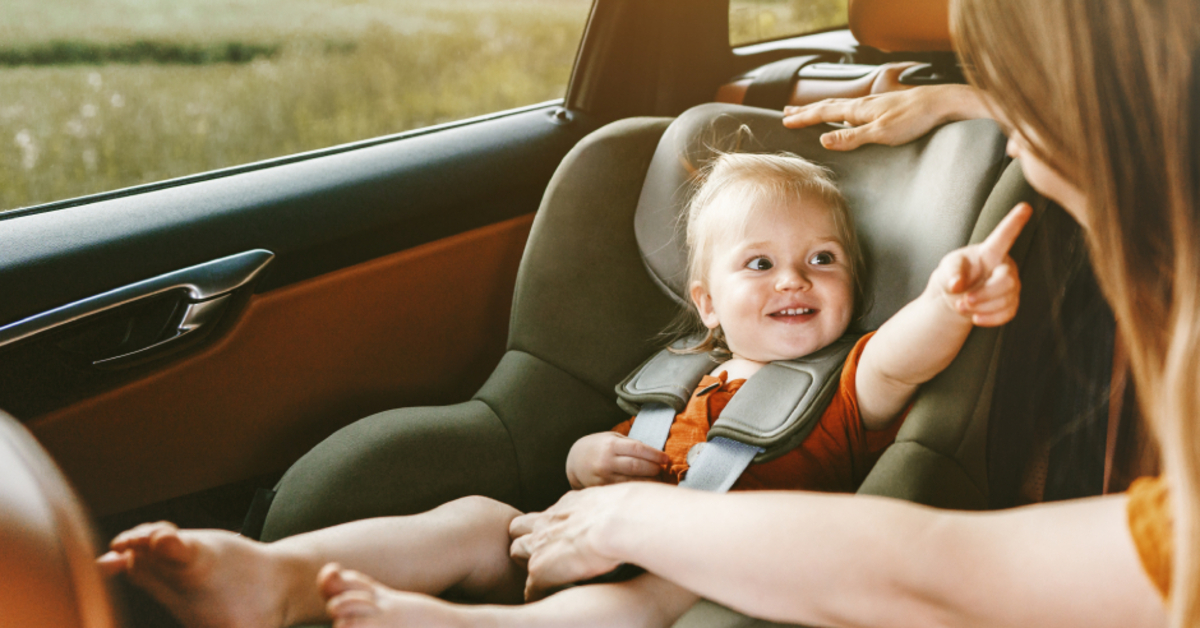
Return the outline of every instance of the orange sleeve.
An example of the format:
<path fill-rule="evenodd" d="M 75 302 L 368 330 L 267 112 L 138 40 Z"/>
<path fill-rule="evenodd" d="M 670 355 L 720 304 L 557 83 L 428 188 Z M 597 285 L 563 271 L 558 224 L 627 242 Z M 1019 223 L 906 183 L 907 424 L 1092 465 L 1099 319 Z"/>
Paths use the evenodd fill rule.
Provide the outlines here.
<path fill-rule="evenodd" d="M 610 431 L 616 432 L 627 437 L 631 430 L 633 424 L 636 417 L 632 417 L 616 426 Z"/>
<path fill-rule="evenodd" d="M 903 415 L 884 430 L 868 432 L 861 423 L 855 383 L 857 367 L 862 351 L 872 334 L 867 334 L 860 339 L 847 357 L 841 375 L 837 392 L 810 435 L 796 448 L 780 457 L 764 463 L 751 465 L 735 485 L 732 490 L 808 490 L 832 492 L 854 492 L 892 441 L 903 422 Z"/>
<path fill-rule="evenodd" d="M 1153 478 L 1144 477 L 1135 480 L 1128 490 L 1127 517 L 1131 535 L 1145 571 L 1164 599 L 1168 597 L 1171 584 L 1172 552 L 1173 547 L 1172 524 L 1167 486 L 1161 477 Z"/>

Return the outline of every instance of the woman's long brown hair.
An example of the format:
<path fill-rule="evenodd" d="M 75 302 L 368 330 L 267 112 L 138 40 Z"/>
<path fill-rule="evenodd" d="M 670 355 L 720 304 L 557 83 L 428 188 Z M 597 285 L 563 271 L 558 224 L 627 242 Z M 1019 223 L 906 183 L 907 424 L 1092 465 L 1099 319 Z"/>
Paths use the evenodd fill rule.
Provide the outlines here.
<path fill-rule="evenodd" d="M 988 94 L 999 116 L 1029 139 L 1033 153 L 1083 191 L 1087 241 L 1098 279 L 1115 314 L 1121 339 L 1128 348 L 1141 406 L 1160 441 L 1175 521 L 1171 608 L 1172 626 L 1200 626 L 1200 193 L 1200 151 L 1194 59 L 1200 48 L 1200 7 L 1195 0 L 953 0 L 951 10 L 952 31 L 969 80 Z"/>

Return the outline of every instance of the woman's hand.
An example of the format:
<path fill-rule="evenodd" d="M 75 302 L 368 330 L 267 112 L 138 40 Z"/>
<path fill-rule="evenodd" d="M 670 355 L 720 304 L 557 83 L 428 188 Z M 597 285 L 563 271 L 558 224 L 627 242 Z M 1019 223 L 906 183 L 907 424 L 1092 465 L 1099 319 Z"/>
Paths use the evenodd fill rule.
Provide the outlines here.
<path fill-rule="evenodd" d="M 831 150 L 848 151 L 868 143 L 895 145 L 904 144 L 923 136 L 939 125 L 956 120 L 991 117 L 981 94 L 976 88 L 965 85 L 935 85 L 879 94 L 852 99 L 829 99 L 799 107 L 785 107 L 783 123 L 790 128 L 801 128 L 820 123 L 847 123 L 852 127 L 823 134 L 820 139 L 824 147 Z"/>
<path fill-rule="evenodd" d="M 616 568 L 622 562 L 604 554 L 602 550 L 603 527 L 624 509 L 629 509 L 628 498 L 637 485 L 631 484 L 611 485 L 566 493 L 554 506 L 543 512 L 523 515 L 513 520 L 510 526 L 510 535 L 513 540 L 510 553 L 515 560 L 527 562 L 528 576 L 525 595 L 528 601 L 538 599 L 562 586 L 604 574 Z"/>
<path fill-rule="evenodd" d="M 1021 231 L 1032 215 L 1032 208 L 1026 203 L 1021 203 L 1014 208 L 982 243 L 961 248 L 946 255 L 931 276 L 929 288 L 954 311 L 978 326 L 992 327 L 1005 324 L 1015 316 L 1019 304 L 1020 280 L 1015 263 L 1008 254 Z"/>
<path fill-rule="evenodd" d="M 614 432 L 601 432 L 580 438 L 572 447 L 568 455 L 566 466 L 567 475 L 571 486 L 576 489 L 624 482 L 654 479 L 669 460 L 665 453 L 641 442 Z"/>

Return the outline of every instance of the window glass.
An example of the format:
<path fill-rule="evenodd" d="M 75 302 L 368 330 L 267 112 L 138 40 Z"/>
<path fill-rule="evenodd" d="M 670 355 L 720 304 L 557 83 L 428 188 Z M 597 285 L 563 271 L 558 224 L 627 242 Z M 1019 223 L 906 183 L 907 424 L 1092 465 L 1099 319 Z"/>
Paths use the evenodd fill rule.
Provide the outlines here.
<path fill-rule="evenodd" d="M 848 24 L 847 0 L 730 0 L 730 45 L 737 46 L 809 33 Z"/>
<path fill-rule="evenodd" d="M 0 5 L 0 145 L 0 211 L 307 151 L 563 97 L 591 0 L 1 0 Z"/>

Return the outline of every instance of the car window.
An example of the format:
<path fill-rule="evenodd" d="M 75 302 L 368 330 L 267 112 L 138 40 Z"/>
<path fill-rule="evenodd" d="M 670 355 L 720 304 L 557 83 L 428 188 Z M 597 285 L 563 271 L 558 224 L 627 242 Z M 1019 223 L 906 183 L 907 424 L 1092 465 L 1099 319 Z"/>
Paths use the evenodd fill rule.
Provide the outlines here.
<path fill-rule="evenodd" d="M 592 0 L 3 0 L 0 4 L 0 144 L 0 211 L 248 163 L 562 98 Z"/>
<path fill-rule="evenodd" d="M 848 21 L 847 6 L 848 0 L 730 0 L 729 35 L 731 46 L 738 46 L 813 32 L 846 25 Z"/>

